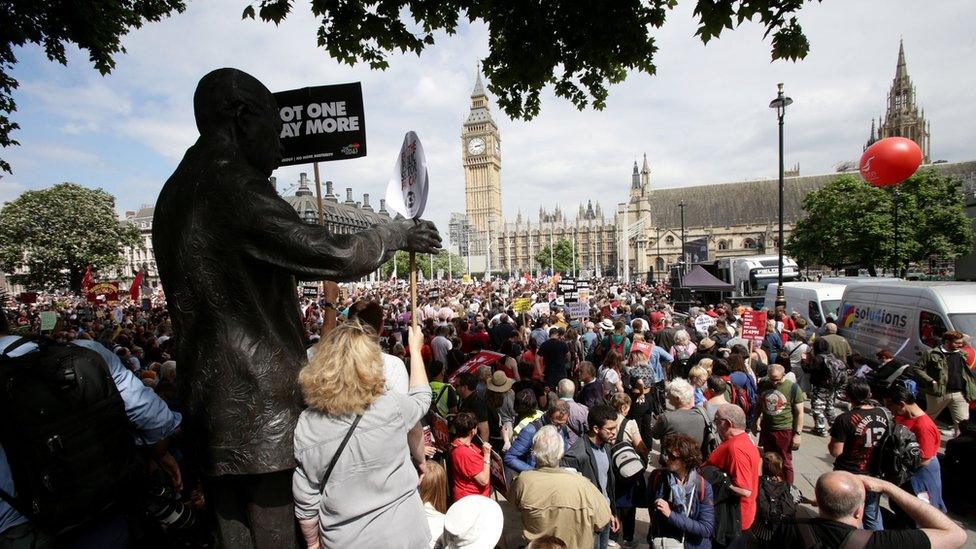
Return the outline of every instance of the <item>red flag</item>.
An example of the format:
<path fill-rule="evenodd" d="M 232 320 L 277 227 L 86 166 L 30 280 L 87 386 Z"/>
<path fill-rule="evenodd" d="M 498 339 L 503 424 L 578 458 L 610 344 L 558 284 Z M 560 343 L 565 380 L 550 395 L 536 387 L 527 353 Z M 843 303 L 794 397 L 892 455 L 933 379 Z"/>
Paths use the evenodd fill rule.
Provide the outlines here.
<path fill-rule="evenodd" d="M 453 383 L 457 380 L 462 373 L 471 372 L 475 372 L 480 366 L 487 365 L 491 365 L 505 357 L 502 353 L 483 350 L 463 364 L 460 368 L 449 377 L 448 382 Z"/>
<path fill-rule="evenodd" d="M 130 296 L 132 300 L 138 302 L 140 297 L 140 287 L 143 279 L 144 269 L 140 268 L 137 274 L 130 287 L 129 292 Z"/>
<path fill-rule="evenodd" d="M 81 287 L 83 293 L 87 293 L 93 284 L 92 268 L 91 265 L 88 265 L 82 280 Z"/>

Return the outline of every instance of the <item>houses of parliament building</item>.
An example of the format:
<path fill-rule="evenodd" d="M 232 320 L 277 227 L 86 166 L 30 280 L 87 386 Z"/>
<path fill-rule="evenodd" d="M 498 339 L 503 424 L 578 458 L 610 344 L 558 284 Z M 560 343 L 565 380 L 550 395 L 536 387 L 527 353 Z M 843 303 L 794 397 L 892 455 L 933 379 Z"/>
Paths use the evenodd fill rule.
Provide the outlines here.
<path fill-rule="evenodd" d="M 550 211 L 540 208 L 536 217 L 519 215 L 509 221 L 502 217 L 501 137 L 489 109 L 489 101 L 479 74 L 472 92 L 470 110 L 461 132 L 461 152 L 465 176 L 466 212 L 451 214 L 449 246 L 454 253 L 479 259 L 472 262 L 472 272 L 483 272 L 486 262 L 496 274 L 536 272 L 542 269 L 535 257 L 552 242 L 567 239 L 575 250 L 576 268 L 598 276 L 623 274 L 625 260 L 631 278 L 653 274 L 658 279 L 682 257 L 682 215 L 686 253 L 700 260 L 778 252 L 778 180 L 771 179 L 654 189 L 647 155 L 640 166 L 633 164 L 627 198 L 608 213 L 590 200 L 570 212 L 557 207 Z M 893 136 L 907 137 L 920 144 L 927 166 L 961 179 L 966 187 L 976 186 L 976 161 L 930 163 L 930 127 L 916 101 L 916 90 L 908 74 L 904 48 L 900 44 L 895 72 L 886 103 L 886 110 L 876 126 L 873 119 L 865 148 L 876 140 Z M 784 200 L 784 229 L 786 237 L 803 214 L 802 201 L 807 194 L 821 188 L 840 174 L 800 176 L 799 166 L 786 172 Z M 838 165 L 837 172 L 858 171 L 855 162 Z"/>

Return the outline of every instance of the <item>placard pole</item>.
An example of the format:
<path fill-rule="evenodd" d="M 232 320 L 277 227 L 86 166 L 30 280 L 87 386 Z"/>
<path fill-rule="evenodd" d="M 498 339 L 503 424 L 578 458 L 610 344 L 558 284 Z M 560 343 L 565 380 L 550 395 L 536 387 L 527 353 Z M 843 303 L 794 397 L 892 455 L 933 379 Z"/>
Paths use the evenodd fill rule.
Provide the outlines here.
<path fill-rule="evenodd" d="M 414 329 L 418 326 L 417 315 L 417 276 L 416 253 L 411 250 L 409 257 L 410 281 L 411 303 L 411 324 Z"/>

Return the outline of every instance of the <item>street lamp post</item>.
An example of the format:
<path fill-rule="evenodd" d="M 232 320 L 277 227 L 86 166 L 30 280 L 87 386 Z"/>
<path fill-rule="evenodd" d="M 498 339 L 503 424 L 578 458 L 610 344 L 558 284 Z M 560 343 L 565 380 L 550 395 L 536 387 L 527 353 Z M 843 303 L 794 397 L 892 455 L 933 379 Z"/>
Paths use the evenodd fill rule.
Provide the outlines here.
<path fill-rule="evenodd" d="M 792 103 L 792 99 L 784 95 L 783 88 L 783 83 L 777 83 L 777 97 L 769 103 L 769 107 L 775 109 L 777 113 L 779 134 L 779 217 L 778 221 L 779 225 L 778 253 L 779 257 L 778 266 L 778 282 L 775 308 L 785 307 L 786 303 L 783 286 L 783 266 L 784 228 L 784 120 L 786 107 Z"/>
<path fill-rule="evenodd" d="M 684 210 L 686 205 L 682 200 L 678 205 L 680 209 L 681 237 L 681 252 L 680 257 L 682 275 L 686 270 L 685 240 L 685 231 Z"/>

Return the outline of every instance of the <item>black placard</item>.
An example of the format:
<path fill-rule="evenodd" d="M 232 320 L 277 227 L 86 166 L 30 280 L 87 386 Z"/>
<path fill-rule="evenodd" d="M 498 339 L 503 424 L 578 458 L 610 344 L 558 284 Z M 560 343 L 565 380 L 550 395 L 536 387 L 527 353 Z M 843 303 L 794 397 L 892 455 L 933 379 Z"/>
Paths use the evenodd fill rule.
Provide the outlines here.
<path fill-rule="evenodd" d="M 282 123 L 281 142 L 284 150 L 282 166 L 356 158 L 367 156 L 365 122 L 361 84 L 355 83 L 310 87 L 274 93 Z"/>

